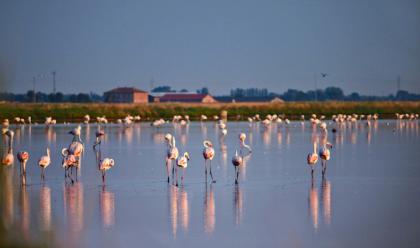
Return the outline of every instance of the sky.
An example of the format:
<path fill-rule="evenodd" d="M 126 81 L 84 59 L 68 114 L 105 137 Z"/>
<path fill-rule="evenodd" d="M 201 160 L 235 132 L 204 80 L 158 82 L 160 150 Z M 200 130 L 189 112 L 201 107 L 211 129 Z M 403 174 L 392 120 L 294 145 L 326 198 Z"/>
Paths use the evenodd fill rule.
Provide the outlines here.
<path fill-rule="evenodd" d="M 267 88 L 271 91 L 281 93 L 290 88 L 307 91 L 315 88 L 315 80 L 318 88 L 333 86 L 341 87 L 346 94 L 356 91 L 364 94 L 385 95 L 396 92 L 398 74 L 401 79 L 401 89 L 420 94 L 420 0 L 368 0 L 364 1 L 324 0 L 207 0 L 152 0 L 148 1 L 84 0 L 44 0 L 40 1 L 0 0 L 0 81 L 2 89 L 20 94 L 32 89 L 35 75 L 37 91 L 52 92 L 52 82 L 51 71 L 56 71 L 57 90 L 65 93 L 92 92 L 100 93 L 118 86 L 132 86 L 148 90 L 153 86 L 168 85 L 176 89 L 196 90 L 206 85 L 214 95 L 228 93 L 233 88 Z M 327 78 L 321 78 L 319 73 L 328 73 Z"/>

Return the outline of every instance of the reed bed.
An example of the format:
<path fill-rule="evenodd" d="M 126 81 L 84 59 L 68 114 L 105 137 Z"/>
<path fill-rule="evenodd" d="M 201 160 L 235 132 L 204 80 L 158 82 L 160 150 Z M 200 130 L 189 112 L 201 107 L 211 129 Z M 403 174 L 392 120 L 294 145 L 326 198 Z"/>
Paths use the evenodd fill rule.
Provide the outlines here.
<path fill-rule="evenodd" d="M 194 103 L 159 103 L 137 104 L 95 103 L 61 103 L 57 104 L 45 103 L 0 103 L 0 118 L 5 118 L 24 117 L 31 116 L 33 121 L 43 121 L 47 116 L 51 116 L 60 121 L 75 121 L 80 120 L 87 114 L 92 117 L 105 116 L 111 120 L 122 118 L 128 115 L 140 115 L 143 120 L 151 120 L 159 118 L 170 118 L 174 115 L 189 115 L 191 119 L 196 120 L 202 115 L 212 116 L 219 115 L 222 110 L 228 111 L 229 119 L 233 119 L 242 120 L 249 116 L 257 114 L 263 116 L 267 114 L 284 114 L 290 119 L 297 119 L 301 115 L 318 114 L 322 114 L 328 117 L 334 114 L 372 114 L 377 113 L 383 118 L 393 118 L 395 113 L 415 113 L 420 114 L 420 101 L 412 102 L 346 102 L 328 101 L 326 102 L 295 102 L 273 103 L 214 103 L 210 104 Z"/>

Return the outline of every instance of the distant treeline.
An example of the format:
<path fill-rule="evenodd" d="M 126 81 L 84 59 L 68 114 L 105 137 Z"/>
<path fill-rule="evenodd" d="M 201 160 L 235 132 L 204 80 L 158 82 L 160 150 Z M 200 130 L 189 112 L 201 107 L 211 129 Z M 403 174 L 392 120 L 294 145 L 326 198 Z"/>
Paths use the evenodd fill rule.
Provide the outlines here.
<path fill-rule="evenodd" d="M 266 89 L 251 88 L 247 89 L 243 89 L 239 88 L 231 90 L 230 96 L 224 96 L 216 97 L 220 100 L 225 101 L 231 100 L 240 101 L 247 101 L 252 98 L 255 101 L 268 101 L 277 97 L 285 101 L 324 101 L 328 100 L 347 101 L 413 101 L 420 100 L 420 94 L 414 94 L 407 91 L 400 90 L 395 95 L 391 94 L 386 96 L 376 96 L 362 95 L 356 92 L 354 92 L 348 95 L 345 95 L 342 89 L 337 87 L 328 87 L 324 89 L 312 90 L 304 92 L 304 91 L 294 89 L 290 89 L 281 94 L 270 92 Z"/>
<path fill-rule="evenodd" d="M 60 92 L 47 94 L 42 92 L 36 92 L 36 95 L 32 90 L 24 94 L 19 94 L 0 92 L 0 101 L 23 102 L 42 102 L 49 103 L 72 102 L 86 103 L 90 102 L 101 102 L 103 98 L 102 96 L 97 94 L 93 93 L 64 94 Z"/>
<path fill-rule="evenodd" d="M 409 93 L 408 91 L 401 90 L 396 93 L 385 96 L 376 96 L 362 95 L 356 92 L 346 95 L 341 88 L 335 87 L 328 87 L 324 89 L 312 90 L 304 92 L 300 90 L 290 89 L 281 94 L 267 91 L 267 89 L 250 88 L 246 89 L 239 88 L 230 90 L 230 95 L 220 96 L 214 96 L 217 101 L 224 102 L 266 102 L 274 99 L 279 98 L 285 101 L 326 101 L 330 100 L 339 101 L 416 101 L 420 100 L 420 94 Z M 47 94 L 42 92 L 38 92 L 34 95 L 34 91 L 29 91 L 25 94 L 17 94 L 4 92 L 0 94 L 0 101 L 21 102 L 33 102 L 50 103 L 73 102 L 77 103 L 102 102 L 104 98 L 103 95 L 92 93 L 64 94 L 60 92 Z M 152 92 L 177 92 L 168 86 L 159 86 L 152 90 Z M 204 87 L 196 91 L 197 93 L 206 94 L 210 93 L 208 88 Z M 188 92 L 184 89 L 179 92 Z"/>

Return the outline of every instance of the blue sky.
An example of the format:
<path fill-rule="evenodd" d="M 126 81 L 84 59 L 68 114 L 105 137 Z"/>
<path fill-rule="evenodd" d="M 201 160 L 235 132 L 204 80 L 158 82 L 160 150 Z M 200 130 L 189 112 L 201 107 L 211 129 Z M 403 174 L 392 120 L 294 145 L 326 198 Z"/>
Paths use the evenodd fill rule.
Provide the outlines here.
<path fill-rule="evenodd" d="M 149 91 L 153 77 L 156 85 L 169 85 L 177 89 L 184 88 L 194 90 L 207 85 L 214 94 L 228 93 L 231 88 L 242 87 L 263 87 L 275 92 L 282 92 L 290 88 L 309 90 L 314 88 L 314 74 L 325 72 L 331 75 L 325 79 L 319 79 L 318 87 L 335 86 L 343 88 L 346 93 L 356 91 L 366 94 L 382 95 L 396 92 L 397 75 L 401 75 L 402 88 L 420 94 L 420 2 L 407 0 L 400 1 L 376 0 L 359 1 L 321 0 L 260 1 L 196 0 L 190 1 L 160 0 L 142 1 L 78 0 L 74 1 L 54 0 L 32 1 L 4 0 L 0 2 L 0 71 L 9 91 L 24 92 L 32 88 L 32 77 L 38 75 L 37 90 L 52 92 L 51 70 L 57 70 L 57 89 L 65 93 L 94 91 L 100 93 L 116 86 L 135 86 Z"/>

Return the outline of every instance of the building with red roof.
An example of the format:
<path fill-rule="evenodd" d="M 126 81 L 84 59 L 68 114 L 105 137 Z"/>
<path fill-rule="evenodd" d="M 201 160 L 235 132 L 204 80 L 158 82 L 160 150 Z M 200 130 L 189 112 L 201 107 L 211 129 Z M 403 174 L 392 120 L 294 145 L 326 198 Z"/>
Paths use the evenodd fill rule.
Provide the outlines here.
<path fill-rule="evenodd" d="M 118 103 L 148 103 L 148 92 L 132 87 L 121 87 L 110 90 L 104 93 L 104 100 L 105 102 Z"/>

